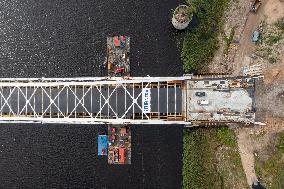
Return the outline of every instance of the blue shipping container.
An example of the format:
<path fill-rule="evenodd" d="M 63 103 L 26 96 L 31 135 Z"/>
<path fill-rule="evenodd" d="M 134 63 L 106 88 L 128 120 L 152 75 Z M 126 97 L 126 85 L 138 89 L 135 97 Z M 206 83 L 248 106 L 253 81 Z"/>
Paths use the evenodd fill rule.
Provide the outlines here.
<path fill-rule="evenodd" d="M 98 135 L 98 155 L 107 155 L 107 151 L 108 141 L 107 135 Z"/>

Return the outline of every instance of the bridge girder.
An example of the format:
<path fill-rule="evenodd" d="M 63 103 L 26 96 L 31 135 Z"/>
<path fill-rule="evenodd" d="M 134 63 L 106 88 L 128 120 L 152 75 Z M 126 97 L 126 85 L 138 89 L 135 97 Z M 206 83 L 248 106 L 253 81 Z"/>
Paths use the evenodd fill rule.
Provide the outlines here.
<path fill-rule="evenodd" d="M 113 78 L 32 78 L 4 78 L 0 79 L 0 122 L 31 122 L 54 123 L 81 123 L 79 124 L 113 123 L 120 124 L 125 123 L 144 124 L 150 123 L 152 124 L 171 123 L 181 124 L 185 123 L 186 119 L 182 113 L 184 112 L 181 105 L 177 107 L 177 104 L 182 100 L 181 95 L 182 95 L 183 81 L 192 78 L 191 77 L 161 77 Z M 149 112 L 145 112 L 143 108 L 143 91 L 149 87 L 157 97 L 153 101 L 153 111 Z"/>

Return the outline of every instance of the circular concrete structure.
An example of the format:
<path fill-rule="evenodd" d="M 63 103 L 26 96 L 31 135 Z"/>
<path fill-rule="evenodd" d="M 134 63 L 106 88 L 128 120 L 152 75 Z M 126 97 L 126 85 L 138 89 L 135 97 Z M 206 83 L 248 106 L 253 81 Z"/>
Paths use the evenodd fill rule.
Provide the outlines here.
<path fill-rule="evenodd" d="M 192 18 L 192 13 L 190 13 L 188 12 L 189 6 L 185 5 L 179 5 L 175 10 L 172 19 L 172 23 L 175 28 L 179 30 L 185 29 L 189 24 Z"/>

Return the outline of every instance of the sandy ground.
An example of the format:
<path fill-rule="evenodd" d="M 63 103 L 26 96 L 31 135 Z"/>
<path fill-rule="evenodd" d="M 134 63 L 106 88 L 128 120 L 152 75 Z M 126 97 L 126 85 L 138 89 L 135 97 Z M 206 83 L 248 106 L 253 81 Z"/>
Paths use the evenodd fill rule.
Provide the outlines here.
<path fill-rule="evenodd" d="M 261 21 L 265 18 L 264 11 L 267 1 L 263 1 L 262 6 L 261 6 L 256 14 L 250 13 L 248 16 L 245 28 L 244 28 L 238 49 L 237 49 L 234 61 L 232 62 L 233 68 L 233 75 L 240 75 L 242 67 L 243 67 L 250 64 L 250 61 L 249 56 L 254 52 L 255 48 L 255 44 L 253 44 L 251 40 L 251 36 L 252 32 L 256 30 Z"/>
<path fill-rule="evenodd" d="M 276 80 L 284 80 L 284 60 L 282 57 L 282 62 L 277 63 L 279 64 L 274 65 L 269 68 L 265 70 L 264 69 L 263 75 L 265 76 L 264 80 L 265 84 L 270 84 L 274 82 Z"/>
<path fill-rule="evenodd" d="M 236 53 L 235 52 L 237 47 L 242 36 L 243 30 L 245 26 L 249 12 L 249 7 L 247 2 L 249 2 L 246 0 L 231 0 L 230 3 L 229 7 L 227 12 L 225 12 L 224 19 L 224 32 L 220 34 L 219 39 L 219 48 L 214 57 L 212 61 L 209 65 L 209 71 L 212 73 L 230 73 L 232 69 L 232 62 Z M 233 27 L 235 29 L 234 40 L 229 49 L 228 54 L 225 54 L 224 52 L 226 44 L 224 38 L 224 36 L 229 37 L 232 30 Z"/>
<path fill-rule="evenodd" d="M 265 14 L 267 18 L 267 22 L 270 24 L 271 24 L 276 21 L 280 18 L 283 17 L 284 13 L 284 2 L 280 2 L 280 0 L 269 0 L 269 2 L 267 6 L 266 4 L 264 11 L 264 16 Z"/>
<path fill-rule="evenodd" d="M 253 151 L 254 149 L 252 145 L 252 141 L 247 139 L 249 138 L 249 133 L 247 128 L 243 128 L 236 131 L 237 141 L 240 155 L 243 166 L 244 172 L 245 172 L 248 184 L 250 185 L 257 180 L 257 179 L 254 167 L 254 158 Z"/>
<path fill-rule="evenodd" d="M 264 82 L 257 87 L 258 92 L 256 92 L 257 98 L 257 110 L 256 117 L 257 121 L 260 121 L 266 125 L 262 126 L 258 125 L 250 128 L 241 127 L 243 128 L 238 128 L 235 132 L 237 136 L 238 140 L 238 146 L 241 159 L 246 176 L 248 184 L 251 185 L 255 181 L 257 181 L 257 177 L 255 173 L 254 166 L 254 151 L 262 152 L 258 155 L 263 159 L 269 159 L 269 151 L 266 149 L 272 149 L 272 147 L 268 147 L 275 138 L 276 134 L 284 130 L 284 97 L 279 97 L 282 95 L 284 88 L 284 80 L 278 80 L 283 78 L 283 74 L 276 74 L 281 72 L 275 68 L 274 74 L 268 73 L 271 75 L 268 80 Z M 252 136 L 262 135 L 256 139 Z M 270 83 L 273 79 L 273 82 L 269 84 L 264 83 Z M 258 133 L 264 133 L 263 135 Z"/>
<path fill-rule="evenodd" d="M 258 116 L 262 118 L 262 122 L 266 124 L 265 126 L 255 126 L 252 128 L 240 128 L 235 130 L 238 140 L 238 145 L 244 170 L 246 175 L 248 184 L 251 186 L 252 183 L 257 180 L 254 168 L 254 150 L 264 151 L 263 157 L 265 157 L 265 150 L 277 132 L 284 130 L 284 111 L 280 109 L 284 106 L 284 101 L 282 96 L 281 98 L 282 91 L 280 90 L 284 89 L 284 58 L 280 56 L 280 58 L 276 64 L 265 65 L 266 67 L 263 74 L 265 79 L 263 83 L 259 83 L 259 94 L 258 99 L 260 111 Z M 242 35 L 239 46 L 235 52 L 236 54 L 233 63 L 233 75 L 239 75 L 243 66 L 250 65 L 251 62 L 249 57 L 255 50 L 256 46 L 251 41 L 251 34 L 258 26 L 263 19 L 269 24 L 272 24 L 280 18 L 284 16 L 284 2 L 280 2 L 279 0 L 263 0 L 262 6 L 256 14 L 249 14 Z M 261 132 L 266 133 L 256 141 L 253 137 L 251 137 Z M 279 106 L 279 110 L 277 113 L 277 103 Z M 274 99 L 269 99 L 271 95 Z"/>
<path fill-rule="evenodd" d="M 247 180 L 249 187 L 254 182 L 258 180 L 255 171 L 254 165 L 256 152 L 260 159 L 266 161 L 270 156 L 270 154 L 273 149 L 271 143 L 275 143 L 276 135 L 279 131 L 284 131 L 284 118 L 274 118 L 270 117 L 265 120 L 266 126 L 256 126 L 249 128 L 239 128 L 235 130 L 237 138 L 238 146 L 241 159 L 243 166 L 244 171 L 246 175 Z"/>
<path fill-rule="evenodd" d="M 240 75 L 242 67 L 255 63 L 250 57 L 256 50 L 256 45 L 251 42 L 251 36 L 252 32 L 256 30 L 262 21 L 264 21 L 269 24 L 272 24 L 280 18 L 284 16 L 284 2 L 280 2 L 279 0 L 262 0 L 262 4 L 255 15 L 249 12 L 250 1 L 246 0 L 238 0 L 240 1 L 231 0 L 228 10 L 225 14 L 224 31 L 219 38 L 220 43 L 219 44 L 220 47 L 216 53 L 212 61 L 209 65 L 209 72 L 214 73 L 226 73 L 236 75 Z M 225 45 L 225 40 L 222 39 L 226 36 L 229 37 L 232 28 L 235 28 L 235 33 L 227 55 L 224 53 Z"/>
<path fill-rule="evenodd" d="M 255 96 L 256 106 L 256 121 L 263 122 L 265 121 L 265 118 L 270 117 L 280 117 L 284 118 L 284 80 L 274 80 L 272 83 L 266 84 L 262 81 L 258 81 L 256 84 Z M 277 72 L 280 73 L 282 72 Z M 276 76 L 278 75 L 277 73 Z"/>
<path fill-rule="evenodd" d="M 242 67 L 250 65 L 252 61 L 250 57 L 255 51 L 256 49 L 256 45 L 251 42 L 251 36 L 252 32 L 256 30 L 261 22 L 264 21 L 268 24 L 272 24 L 278 20 L 280 18 L 284 16 L 284 2 L 280 2 L 279 0 L 263 0 L 261 5 L 257 13 L 255 14 L 249 14 L 248 18 L 247 19 L 246 25 L 243 31 L 242 37 L 240 41 L 240 44 L 236 52 L 235 58 L 233 64 L 233 74 L 238 76 L 241 72 Z M 283 56 L 281 61 L 280 59 L 279 62 L 284 61 Z"/>
<path fill-rule="evenodd" d="M 253 31 L 257 30 L 261 23 L 264 22 L 269 25 L 271 25 L 276 22 L 279 18 L 284 17 L 284 2 L 280 2 L 280 0 L 262 0 L 262 4 L 256 14 L 249 12 L 250 1 L 246 0 L 238 0 L 240 1 L 231 0 L 229 8 L 225 14 L 224 31 L 219 38 L 220 39 L 219 48 L 209 66 L 210 73 L 228 73 L 236 76 L 242 74 L 242 67 L 257 64 L 262 64 L 263 68 L 264 81 L 258 83 L 256 89 L 257 116 L 257 120 L 267 125 L 263 126 L 257 125 L 250 128 L 238 128 L 235 132 L 238 139 L 237 141 L 243 166 L 249 187 L 253 182 L 257 181 L 257 178 L 254 167 L 254 151 L 256 150 L 263 153 L 260 154 L 263 158 L 268 156 L 267 148 L 271 141 L 275 140 L 276 133 L 284 129 L 284 97 L 281 96 L 284 95 L 284 42 L 277 43 L 272 47 L 274 52 L 278 52 L 279 56 L 276 63 L 272 64 L 268 62 L 268 58 L 259 56 L 255 59 L 250 58 L 252 54 L 256 54 L 258 46 L 251 42 L 251 35 Z M 224 53 L 225 45 L 224 37 L 229 36 L 233 27 L 235 27 L 235 33 L 227 55 Z M 260 136 L 262 137 L 254 138 L 260 133 L 266 133 Z"/>

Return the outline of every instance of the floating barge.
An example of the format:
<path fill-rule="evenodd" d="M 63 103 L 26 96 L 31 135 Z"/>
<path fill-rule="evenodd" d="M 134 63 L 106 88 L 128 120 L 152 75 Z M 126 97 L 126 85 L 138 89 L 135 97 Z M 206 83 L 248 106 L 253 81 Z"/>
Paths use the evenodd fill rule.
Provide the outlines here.
<path fill-rule="evenodd" d="M 131 164 L 131 134 L 130 127 L 125 125 L 112 125 L 108 126 L 108 163 L 111 164 Z"/>
<path fill-rule="evenodd" d="M 113 37 L 107 37 L 107 55 L 105 63 L 106 68 L 107 68 L 109 78 L 110 77 L 119 77 L 130 76 L 130 63 L 129 59 L 130 49 L 130 38 L 126 36 L 115 36 Z"/>

